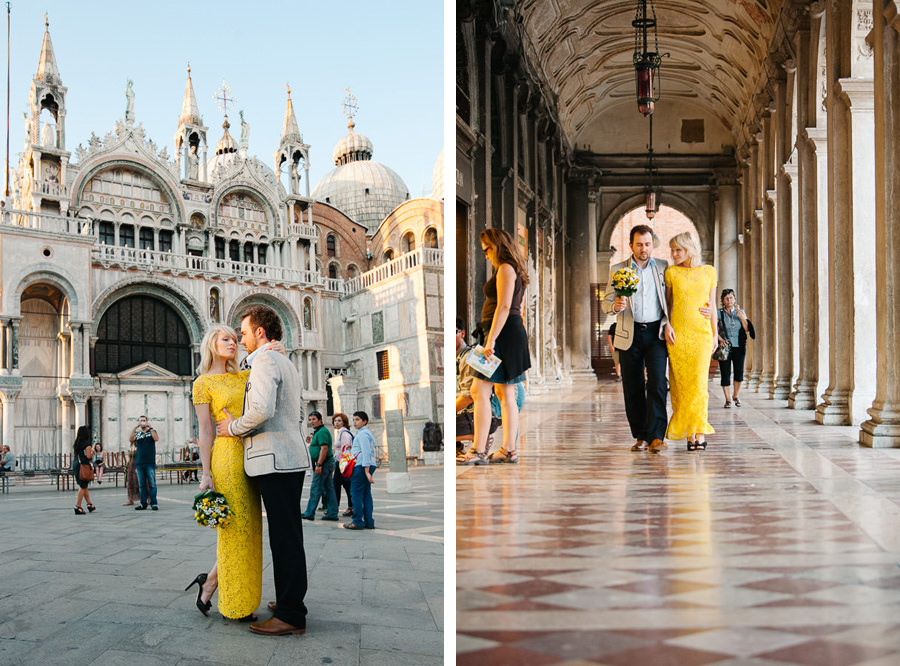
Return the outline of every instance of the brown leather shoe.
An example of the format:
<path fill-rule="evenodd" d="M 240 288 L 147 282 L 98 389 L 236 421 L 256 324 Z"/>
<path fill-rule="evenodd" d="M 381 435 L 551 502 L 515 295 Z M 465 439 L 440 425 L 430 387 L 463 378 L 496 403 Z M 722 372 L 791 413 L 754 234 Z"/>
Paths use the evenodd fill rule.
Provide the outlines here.
<path fill-rule="evenodd" d="M 649 451 L 656 453 L 668 448 L 667 444 L 663 440 L 659 439 L 655 439 L 650 443 Z"/>
<path fill-rule="evenodd" d="M 648 446 L 647 442 L 641 440 L 637 440 L 633 446 L 632 445 L 631 451 L 642 451 L 647 450 Z"/>
<path fill-rule="evenodd" d="M 277 609 L 277 603 L 274 601 L 270 601 L 267 605 L 268 610 L 274 613 Z"/>
<path fill-rule="evenodd" d="M 306 630 L 305 627 L 297 627 L 288 624 L 275 617 L 273 617 L 261 623 L 249 625 L 251 632 L 263 635 L 276 636 L 294 634 L 304 634 Z"/>

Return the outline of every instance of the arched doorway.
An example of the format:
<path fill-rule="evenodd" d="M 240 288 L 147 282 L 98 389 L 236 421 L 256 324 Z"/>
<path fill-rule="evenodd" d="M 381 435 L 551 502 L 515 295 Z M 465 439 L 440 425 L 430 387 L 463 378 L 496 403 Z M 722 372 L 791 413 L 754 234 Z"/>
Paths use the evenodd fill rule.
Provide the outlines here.
<path fill-rule="evenodd" d="M 15 415 L 15 446 L 18 454 L 51 454 L 59 451 L 60 441 L 74 439 L 73 432 L 60 433 L 63 406 L 58 396 L 58 385 L 67 378 L 65 348 L 61 346 L 70 319 L 69 302 L 65 295 L 55 286 L 44 283 L 35 283 L 25 288 L 21 298 L 21 319 L 18 342 L 19 366 L 22 377 L 22 390 L 17 401 Z"/>
<path fill-rule="evenodd" d="M 697 227 L 691 219 L 678 210 L 662 204 L 653 219 L 648 221 L 644 207 L 637 207 L 627 212 L 617 221 L 611 234 L 606 254 L 609 258 L 608 264 L 600 266 L 599 277 L 603 282 L 593 286 L 592 293 L 592 329 L 591 364 L 598 377 L 607 376 L 614 372 L 608 332 L 615 320 L 614 316 L 604 314 L 600 305 L 608 289 L 607 281 L 610 267 L 626 260 L 631 255 L 630 244 L 630 232 L 633 227 L 641 224 L 650 226 L 654 232 L 654 257 L 672 262 L 668 243 L 672 237 L 683 232 L 689 232 L 700 239 Z"/>

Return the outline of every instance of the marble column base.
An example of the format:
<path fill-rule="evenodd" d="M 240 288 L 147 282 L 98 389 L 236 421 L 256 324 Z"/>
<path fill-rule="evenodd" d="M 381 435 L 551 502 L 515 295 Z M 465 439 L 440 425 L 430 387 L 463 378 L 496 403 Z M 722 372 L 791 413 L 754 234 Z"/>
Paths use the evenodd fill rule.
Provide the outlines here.
<path fill-rule="evenodd" d="M 812 410 L 816 408 L 817 404 L 815 386 L 815 382 L 808 382 L 801 380 L 790 395 L 788 399 L 788 404 L 789 408 L 797 410 Z"/>
<path fill-rule="evenodd" d="M 744 384 L 744 388 L 748 390 L 756 391 L 759 383 L 759 373 L 756 371 L 752 371 L 748 376 Z"/>
<path fill-rule="evenodd" d="M 850 415 L 848 398 L 845 392 L 834 392 L 829 393 L 827 391 L 824 397 L 824 402 L 816 406 L 815 420 L 820 424 L 825 425 L 851 425 L 852 421 Z"/>
<path fill-rule="evenodd" d="M 787 400 L 791 393 L 791 384 L 790 377 L 781 377 L 776 379 L 774 385 L 769 394 L 770 399 L 783 400 Z"/>
<path fill-rule="evenodd" d="M 869 411 L 871 418 L 861 424 L 859 440 L 862 445 L 872 448 L 900 448 L 900 410 L 893 408 L 877 408 L 873 407 Z"/>
<path fill-rule="evenodd" d="M 757 392 L 768 395 L 770 391 L 774 388 L 774 373 L 765 373 L 760 375 L 757 386 Z"/>

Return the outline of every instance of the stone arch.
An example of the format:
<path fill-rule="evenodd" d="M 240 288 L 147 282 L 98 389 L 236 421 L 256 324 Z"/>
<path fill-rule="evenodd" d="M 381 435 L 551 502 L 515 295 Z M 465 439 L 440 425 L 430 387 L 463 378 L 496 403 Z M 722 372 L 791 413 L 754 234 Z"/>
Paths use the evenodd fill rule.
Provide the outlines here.
<path fill-rule="evenodd" d="M 117 158 L 113 157 L 99 162 L 81 172 L 73 185 L 74 199 L 73 206 L 77 208 L 84 204 L 83 197 L 83 190 L 85 186 L 91 179 L 102 171 L 119 167 L 135 170 L 145 175 L 158 185 L 165 193 L 171 202 L 172 216 L 179 222 L 186 218 L 181 195 L 177 194 L 178 188 L 176 184 L 168 180 L 163 173 L 154 166 L 136 158 Z"/>
<path fill-rule="evenodd" d="M 708 215 L 688 200 L 680 195 L 673 192 L 662 192 L 658 200 L 660 205 L 666 205 L 682 213 L 692 221 L 697 230 L 703 251 L 714 251 L 714 235 Z M 623 196 L 621 200 L 613 207 L 601 223 L 597 240 L 597 249 L 602 252 L 609 247 L 612 234 L 618 222 L 625 214 L 634 209 L 643 206 L 645 202 L 645 195 L 643 191 Z"/>
<path fill-rule="evenodd" d="M 240 297 L 233 302 L 222 322 L 228 325 L 238 327 L 241 323 L 237 319 L 238 313 L 251 304 L 258 304 L 270 306 L 281 317 L 285 338 L 284 343 L 287 348 L 300 348 L 302 341 L 301 329 L 299 317 L 292 307 L 286 303 L 272 290 L 265 288 L 258 288 L 242 293 Z"/>
<path fill-rule="evenodd" d="M 220 222 L 218 215 L 219 208 L 223 200 L 229 195 L 236 192 L 245 192 L 251 195 L 255 199 L 261 202 L 264 208 L 266 214 L 268 225 L 267 234 L 277 228 L 279 218 L 277 205 L 273 203 L 265 193 L 258 188 L 246 182 L 233 183 L 216 192 L 213 198 L 211 208 L 211 215 L 214 224 L 218 226 Z"/>
<path fill-rule="evenodd" d="M 73 275 L 68 272 L 66 268 L 58 265 L 39 264 L 26 267 L 11 279 L 9 283 L 16 286 L 7 291 L 6 302 L 3 307 L 4 312 L 17 316 L 21 315 L 21 299 L 24 292 L 29 286 L 40 283 L 47 283 L 59 289 L 65 296 L 69 304 L 71 318 L 82 321 L 86 315 L 84 302 L 78 296 L 78 291 L 74 285 L 78 282 Z"/>
<path fill-rule="evenodd" d="M 188 330 L 192 344 L 197 350 L 207 327 L 206 324 L 207 318 L 204 314 L 205 310 L 192 296 L 174 284 L 164 280 L 144 277 L 120 281 L 108 288 L 96 298 L 92 308 L 91 318 L 95 331 L 104 314 L 114 302 L 131 295 L 146 295 L 155 296 L 173 308 L 180 315 Z"/>

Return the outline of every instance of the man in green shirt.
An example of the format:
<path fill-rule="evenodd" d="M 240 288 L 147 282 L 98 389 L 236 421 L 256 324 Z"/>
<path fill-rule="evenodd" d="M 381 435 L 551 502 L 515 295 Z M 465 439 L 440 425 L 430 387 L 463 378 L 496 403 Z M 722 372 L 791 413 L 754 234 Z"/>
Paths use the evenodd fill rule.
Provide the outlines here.
<path fill-rule="evenodd" d="M 313 473 L 308 504 L 305 512 L 301 516 L 307 520 L 315 520 L 315 511 L 323 494 L 325 501 L 326 513 L 322 520 L 338 521 L 336 494 L 335 496 L 333 477 L 335 465 L 332 448 L 332 437 L 327 427 L 323 424 L 321 413 L 314 411 L 309 414 L 308 421 L 313 433 L 309 446 L 310 457 L 313 462 Z"/>

